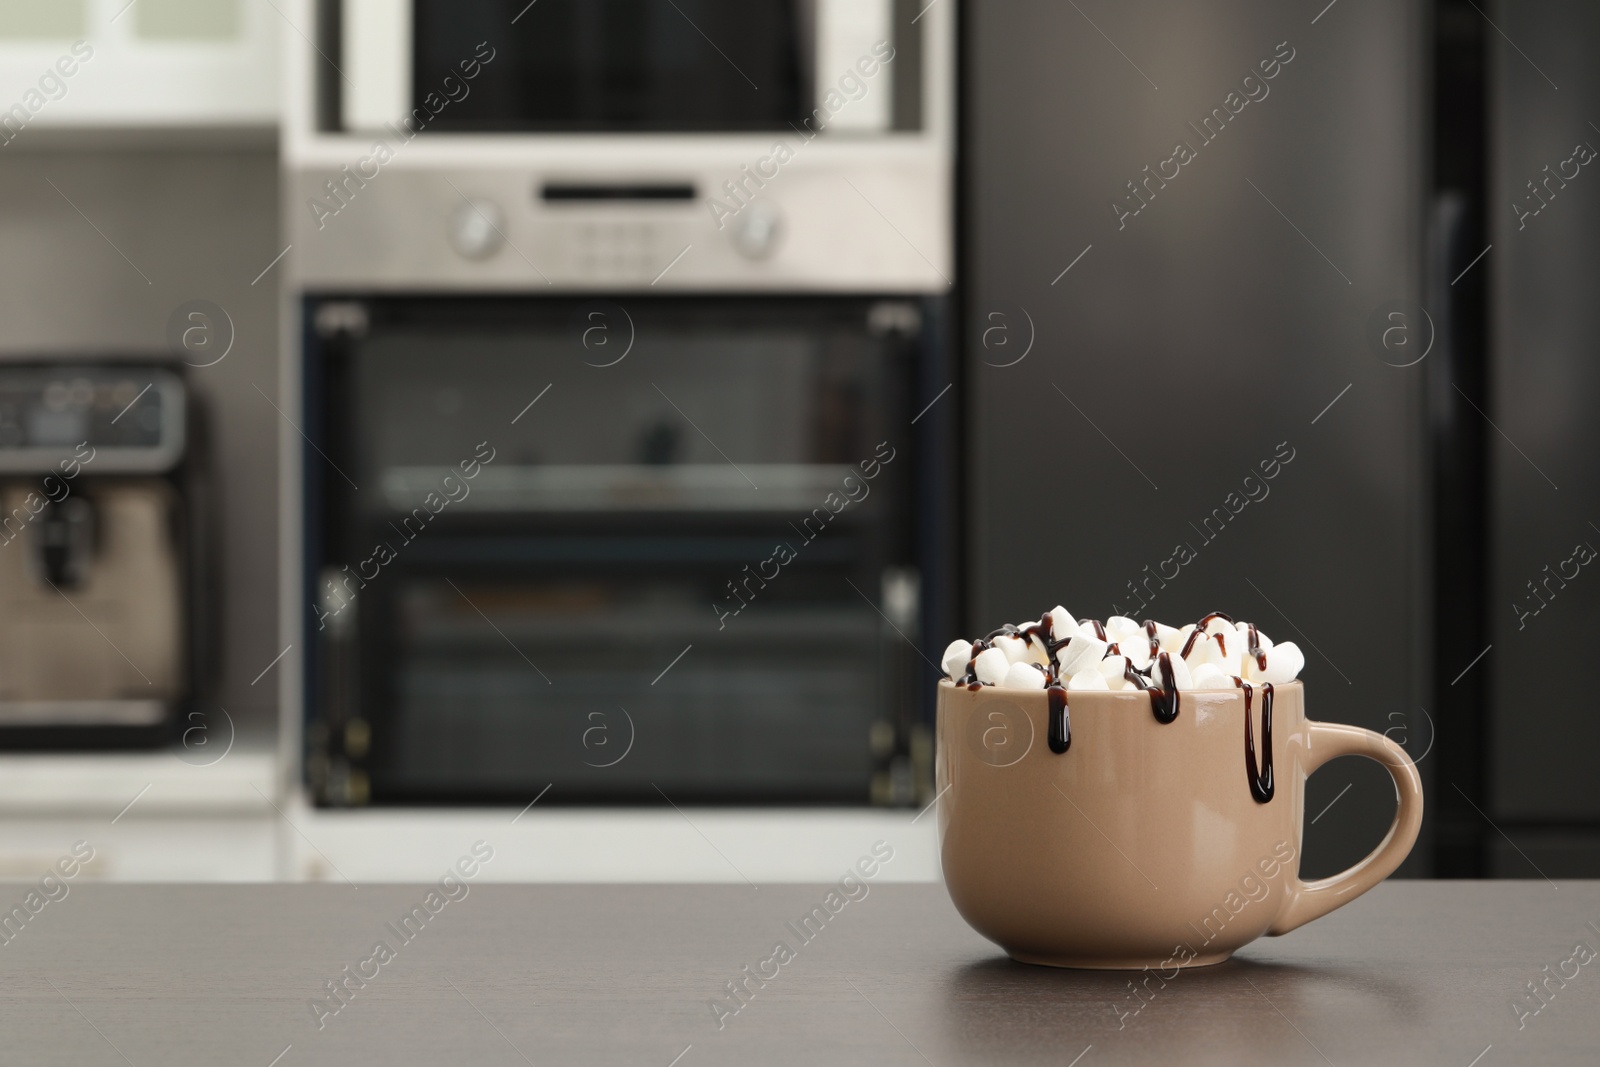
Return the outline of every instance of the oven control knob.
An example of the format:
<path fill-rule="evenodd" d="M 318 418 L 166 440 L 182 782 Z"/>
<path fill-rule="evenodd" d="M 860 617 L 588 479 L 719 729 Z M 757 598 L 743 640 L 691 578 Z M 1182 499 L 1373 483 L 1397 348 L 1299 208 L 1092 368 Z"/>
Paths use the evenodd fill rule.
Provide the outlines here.
<path fill-rule="evenodd" d="M 450 220 L 449 237 L 452 247 L 463 257 L 474 260 L 486 259 L 498 252 L 505 240 L 503 234 L 505 221 L 503 213 L 492 200 L 473 198 L 461 203 Z"/>
<path fill-rule="evenodd" d="M 751 260 L 767 259 L 776 248 L 781 233 L 782 217 L 777 207 L 766 201 L 758 200 L 750 203 L 737 214 L 731 227 L 731 239 L 737 251 Z"/>

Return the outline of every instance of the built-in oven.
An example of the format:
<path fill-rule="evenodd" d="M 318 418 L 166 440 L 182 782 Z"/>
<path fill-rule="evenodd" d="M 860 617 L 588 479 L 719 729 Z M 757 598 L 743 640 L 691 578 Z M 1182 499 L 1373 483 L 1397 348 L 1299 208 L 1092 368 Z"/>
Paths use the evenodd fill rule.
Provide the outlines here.
<path fill-rule="evenodd" d="M 959 407 L 947 319 L 953 262 L 953 0 L 279 0 L 297 33 L 286 38 L 283 126 L 284 462 L 283 707 L 285 751 L 320 804 L 518 801 L 555 783 L 547 801 L 927 803 L 934 641 L 952 630 L 955 436 Z"/>
<path fill-rule="evenodd" d="M 948 566 L 941 484 L 943 417 L 917 418 L 939 363 L 937 307 L 914 298 L 643 298 L 607 300 L 500 297 L 317 298 L 308 302 L 307 431 L 321 446 L 305 454 L 307 703 L 309 784 L 325 804 L 524 801 L 553 783 L 552 799 L 597 801 L 909 803 L 929 772 L 928 668 L 922 650 L 946 613 L 936 595 Z"/>

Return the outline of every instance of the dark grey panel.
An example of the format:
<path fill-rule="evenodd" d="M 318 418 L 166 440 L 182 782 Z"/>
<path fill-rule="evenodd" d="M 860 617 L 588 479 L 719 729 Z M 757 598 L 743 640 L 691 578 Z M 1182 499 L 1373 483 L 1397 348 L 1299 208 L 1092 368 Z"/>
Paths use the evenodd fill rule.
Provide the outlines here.
<path fill-rule="evenodd" d="M 1502 878 L 1533 879 L 1600 879 L 1600 831 L 1554 830 L 1526 831 L 1512 829 L 1509 840 L 1496 834 L 1490 845 L 1490 875 Z"/>
<path fill-rule="evenodd" d="M 1600 274 L 1600 161 L 1566 164 L 1578 143 L 1600 150 L 1600 70 L 1593 55 L 1600 36 L 1600 8 L 1580 0 L 1539 0 L 1500 7 L 1496 20 L 1516 47 L 1495 38 L 1493 49 L 1495 132 L 1490 210 L 1496 324 L 1491 360 L 1492 399 L 1484 408 L 1502 432 L 1491 436 L 1492 563 L 1488 598 L 1494 648 L 1484 663 L 1492 686 L 1491 809 L 1499 818 L 1600 818 L 1595 758 L 1600 749 L 1600 716 L 1582 688 L 1584 648 L 1600 641 L 1600 562 L 1583 566 L 1573 556 L 1579 544 L 1600 549 L 1600 426 L 1593 414 L 1600 389 L 1600 308 L 1594 281 Z M 1536 201 L 1526 183 L 1555 174 Z"/>
<path fill-rule="evenodd" d="M 1102 618 L 1113 611 L 1180 624 L 1214 608 L 1255 620 L 1275 639 L 1295 638 L 1307 652 L 1312 715 L 1382 729 L 1418 712 L 1426 633 L 1417 548 L 1424 520 L 1420 426 L 1422 366 L 1386 366 L 1365 339 L 1369 321 L 1386 302 L 1420 299 L 1423 50 L 1416 3 L 1342 4 L 1326 10 L 1238 0 L 1212 5 L 1049 4 L 1011 0 L 967 9 L 967 355 L 972 448 L 970 631 L 1022 619 L 1062 601 L 1074 613 Z M 1310 866 L 1370 848 L 1391 815 L 1392 791 L 1354 788 L 1317 826 L 1328 856 L 1307 855 Z M 1195 152 L 1134 216 L 1112 207 L 1133 180 L 1164 172 L 1178 142 Z M 1242 82 L 1274 55 L 1293 55 L 1269 80 Z M 1195 130 L 1215 108 L 1229 119 L 1209 142 Z M 1171 580 L 1142 586 L 1144 605 L 1129 592 L 1164 567 Z M 1264 482 L 1259 467 L 1280 454 L 1293 457 Z M 1183 544 L 1194 558 L 1166 563 Z"/>

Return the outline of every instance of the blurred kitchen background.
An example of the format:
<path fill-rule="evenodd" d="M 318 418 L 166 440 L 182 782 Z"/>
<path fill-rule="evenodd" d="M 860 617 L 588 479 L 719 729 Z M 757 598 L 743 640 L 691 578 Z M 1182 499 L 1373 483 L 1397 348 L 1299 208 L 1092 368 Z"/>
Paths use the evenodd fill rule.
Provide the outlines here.
<path fill-rule="evenodd" d="M 1600 581 L 1582 574 L 1600 539 L 1595 292 L 1600 11 L 1574 0 L 1218 3 L 992 0 L 0 0 L 0 853 L 0 878 L 33 878 L 77 838 L 95 843 L 97 876 L 122 880 L 427 880 L 477 837 L 496 843 L 495 879 L 800 881 L 831 878 L 877 837 L 896 843 L 891 879 L 938 878 L 931 782 L 933 667 L 945 644 L 1064 604 L 1076 614 L 1185 621 L 1220 608 L 1304 647 L 1312 716 L 1386 731 L 1417 759 L 1430 793 L 1423 837 L 1403 873 L 1447 877 L 1600 877 L 1600 722 L 1583 703 L 1582 650 L 1600 635 Z M 1345 758 L 1309 784 L 1307 876 L 1347 867 L 1378 842 L 1393 811 L 1383 769 Z"/>

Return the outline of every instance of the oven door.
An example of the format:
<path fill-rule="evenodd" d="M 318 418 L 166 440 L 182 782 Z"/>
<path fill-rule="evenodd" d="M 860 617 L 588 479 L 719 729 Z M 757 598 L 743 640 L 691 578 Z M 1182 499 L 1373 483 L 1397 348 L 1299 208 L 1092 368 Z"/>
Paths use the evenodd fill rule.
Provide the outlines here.
<path fill-rule="evenodd" d="M 927 680 L 920 652 L 919 442 L 910 404 L 921 359 L 921 304 L 850 299 L 627 299 L 607 301 L 456 298 L 309 302 L 308 415 L 321 450 L 307 450 L 308 515 L 309 781 L 324 804 L 525 801 L 553 782 L 551 801 L 902 802 L 912 799 L 910 754 Z"/>

